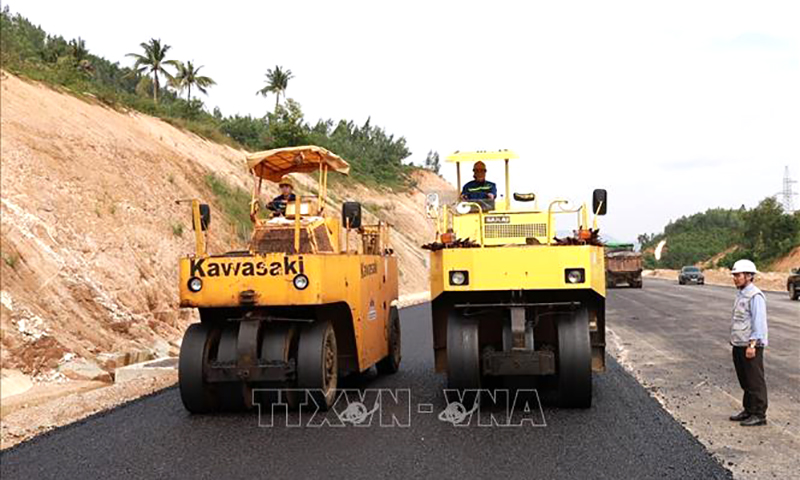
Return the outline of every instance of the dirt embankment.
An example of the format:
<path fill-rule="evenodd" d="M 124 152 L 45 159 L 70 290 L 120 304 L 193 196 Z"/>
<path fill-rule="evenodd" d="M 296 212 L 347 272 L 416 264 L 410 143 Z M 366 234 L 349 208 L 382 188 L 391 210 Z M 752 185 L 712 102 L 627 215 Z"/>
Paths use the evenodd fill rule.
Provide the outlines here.
<path fill-rule="evenodd" d="M 771 270 L 775 272 L 782 273 L 787 273 L 795 269 L 800 268 L 800 246 L 797 246 L 786 256 L 780 259 L 771 266 Z"/>
<path fill-rule="evenodd" d="M 2 159 L 0 245 L 2 251 L 0 301 L 2 340 L 0 367 L 22 372 L 36 383 L 76 379 L 109 381 L 115 364 L 177 353 L 178 341 L 194 313 L 177 309 L 177 258 L 193 249 L 188 207 L 174 203 L 176 199 L 200 198 L 212 204 L 211 251 L 225 251 L 231 247 L 231 235 L 204 177 L 211 172 L 233 185 L 248 189 L 251 184 L 244 163 L 245 152 L 205 140 L 151 117 L 134 112 L 121 112 L 0 72 L 2 101 L 0 155 Z M 362 200 L 367 213 L 394 223 L 393 242 L 400 262 L 401 294 L 427 289 L 427 259 L 418 246 L 433 239 L 433 224 L 424 217 L 424 195 L 420 188 L 407 193 L 388 193 L 359 188 L 331 192 L 335 198 Z M 449 189 L 442 178 L 426 172 L 417 172 L 416 183 L 429 189 Z M 277 194 L 271 186 L 265 196 Z"/>

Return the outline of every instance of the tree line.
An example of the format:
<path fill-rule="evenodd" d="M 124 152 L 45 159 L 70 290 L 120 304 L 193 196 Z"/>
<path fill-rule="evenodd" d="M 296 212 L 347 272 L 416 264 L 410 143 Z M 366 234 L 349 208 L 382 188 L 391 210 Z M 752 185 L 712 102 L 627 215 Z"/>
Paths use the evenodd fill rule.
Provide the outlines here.
<path fill-rule="evenodd" d="M 138 50 L 127 54 L 133 64 L 124 66 L 92 54 L 82 38 L 67 40 L 57 35 L 51 35 L 18 14 L 12 14 L 6 5 L 0 15 L 0 25 L 3 35 L 0 57 L 3 67 L 13 73 L 54 85 L 65 87 L 77 94 L 88 95 L 110 106 L 131 108 L 157 117 L 210 139 L 251 150 L 260 150 L 313 143 L 328 148 L 353 163 L 352 175 L 355 181 L 394 188 L 408 188 L 412 182 L 409 174 L 415 167 L 404 162 L 411 154 L 404 137 L 392 135 L 368 119 L 362 126 L 348 120 L 322 120 L 312 123 L 306 121 L 299 103 L 286 95 L 289 83 L 294 77 L 292 71 L 281 66 L 267 69 L 263 86 L 254 93 L 264 97 L 275 95 L 274 109 L 261 116 L 224 115 L 217 107 L 210 113 L 196 93 L 204 94 L 216 84 L 215 80 L 201 72 L 205 67 L 192 60 L 184 61 L 170 58 L 170 45 L 156 38 L 140 43 Z M 438 172 L 438 153 L 435 168 L 431 161 L 430 152 L 425 167 Z"/>
<path fill-rule="evenodd" d="M 667 225 L 661 234 L 640 234 L 638 238 L 647 268 L 666 268 L 677 269 L 683 266 L 704 262 L 724 252 L 729 252 L 717 260 L 714 266 L 718 267 L 731 268 L 734 262 L 744 258 L 751 259 L 764 269 L 800 244 L 800 212 L 785 212 L 779 202 L 773 197 L 767 197 L 751 210 L 743 206 L 738 209 L 710 209 L 705 212 L 683 217 Z M 651 250 L 662 240 L 668 240 L 661 261 L 656 261 Z"/>

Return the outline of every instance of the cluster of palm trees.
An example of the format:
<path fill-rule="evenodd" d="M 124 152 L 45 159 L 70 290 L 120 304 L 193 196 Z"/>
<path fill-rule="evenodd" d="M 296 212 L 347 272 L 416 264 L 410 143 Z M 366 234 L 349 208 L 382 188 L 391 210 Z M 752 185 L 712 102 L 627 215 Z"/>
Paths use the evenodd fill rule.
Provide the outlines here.
<path fill-rule="evenodd" d="M 153 97 L 154 103 L 158 104 L 158 94 L 160 87 L 160 76 L 167 80 L 167 85 L 179 91 L 187 90 L 187 100 L 191 101 L 192 87 L 207 95 L 207 88 L 217 84 L 211 77 L 199 75 L 199 72 L 204 66 L 195 66 L 192 61 L 184 62 L 166 59 L 167 53 L 171 46 L 162 43 L 160 39 L 152 39 L 148 42 L 140 43 L 143 53 L 130 53 L 126 55 L 135 59 L 133 71 L 141 75 L 152 76 L 153 86 Z M 276 99 L 275 110 L 277 111 L 281 96 L 285 98 L 289 80 L 293 78 L 291 70 L 277 66 L 266 71 L 266 85 L 255 93 L 265 97 L 270 94 L 275 94 Z M 176 69 L 174 74 L 167 70 L 168 65 Z"/>
<path fill-rule="evenodd" d="M 152 75 L 153 83 L 153 93 L 154 103 L 158 104 L 158 94 L 160 87 L 160 75 L 166 78 L 169 86 L 179 91 L 187 90 L 187 100 L 191 102 L 191 91 L 193 86 L 202 93 L 207 94 L 207 88 L 217 83 L 212 78 L 200 75 L 199 72 L 204 66 L 195 67 L 192 61 L 184 62 L 166 59 L 167 52 L 172 46 L 161 43 L 160 39 L 152 39 L 148 42 L 144 42 L 140 44 L 144 52 L 143 54 L 131 53 L 127 55 L 135 59 L 133 70 L 137 73 L 147 75 Z M 171 66 L 176 69 L 175 74 L 170 73 L 165 67 Z"/>

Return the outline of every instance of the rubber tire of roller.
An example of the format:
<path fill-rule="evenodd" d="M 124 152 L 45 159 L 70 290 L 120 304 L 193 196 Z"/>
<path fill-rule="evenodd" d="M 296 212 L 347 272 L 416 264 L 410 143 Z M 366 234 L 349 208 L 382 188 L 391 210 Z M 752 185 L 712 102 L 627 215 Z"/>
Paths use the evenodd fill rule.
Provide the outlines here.
<path fill-rule="evenodd" d="M 186 410 L 194 414 L 212 413 L 218 410 L 218 404 L 214 387 L 204 381 L 204 371 L 208 366 L 211 350 L 215 347 L 215 343 L 218 339 L 219 331 L 206 323 L 196 323 L 190 325 L 184 335 L 182 340 L 179 357 L 179 389 L 182 402 Z"/>
<path fill-rule="evenodd" d="M 481 389 L 481 380 L 478 321 L 463 316 L 459 311 L 453 310 L 448 314 L 447 335 L 447 388 L 458 390 Z"/>
<path fill-rule="evenodd" d="M 588 316 L 588 308 L 581 307 L 570 314 L 565 314 L 558 319 L 558 351 L 557 362 L 558 402 L 560 407 L 567 408 L 587 408 L 591 407 L 592 391 L 591 350 Z"/>
<path fill-rule="evenodd" d="M 246 406 L 244 396 L 246 388 L 243 382 L 226 382 L 218 385 L 217 388 L 220 407 L 222 411 L 236 412 L 245 410 Z M 239 323 L 233 322 L 225 324 L 221 333 L 217 355 L 218 362 L 236 362 L 238 358 L 238 353 L 237 349 L 238 337 Z"/>
<path fill-rule="evenodd" d="M 292 353 L 290 345 L 292 338 L 296 333 L 293 326 L 277 324 L 262 329 L 260 360 L 265 361 L 280 361 L 289 362 Z M 267 389 L 256 393 L 261 406 L 271 405 L 278 402 L 278 389 L 289 388 L 289 391 L 283 390 L 280 400 L 287 405 L 289 409 L 293 409 L 297 408 L 299 401 L 299 393 L 295 390 L 291 390 L 295 387 L 294 383 L 284 385 L 264 384 L 258 385 L 256 389 Z"/>
<path fill-rule="evenodd" d="M 308 389 L 318 407 L 323 411 L 327 411 L 333 404 L 336 398 L 336 391 L 338 380 L 338 367 L 337 350 L 334 330 L 329 321 L 319 320 L 304 327 L 300 334 L 298 346 L 298 356 L 297 369 L 298 387 L 302 389 Z M 328 359 L 326 343 L 331 342 L 333 353 L 333 365 L 326 364 Z M 333 372 L 327 386 L 325 377 L 328 366 L 332 368 Z"/>
<path fill-rule="evenodd" d="M 401 333 L 399 315 L 396 307 L 391 307 L 389 317 L 389 331 L 388 348 L 389 354 L 376 364 L 377 371 L 381 374 L 393 374 L 398 371 L 402 357 L 401 350 Z"/>

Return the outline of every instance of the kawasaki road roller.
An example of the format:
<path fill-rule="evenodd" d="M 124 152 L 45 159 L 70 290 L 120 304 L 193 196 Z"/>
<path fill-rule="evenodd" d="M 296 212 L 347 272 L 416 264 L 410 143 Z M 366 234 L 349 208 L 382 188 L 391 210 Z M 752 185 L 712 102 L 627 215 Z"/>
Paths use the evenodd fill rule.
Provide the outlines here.
<path fill-rule="evenodd" d="M 597 217 L 606 213 L 606 190 L 593 191 L 592 212 L 583 204 L 575 204 L 561 197 L 540 204 L 535 194 L 530 192 L 511 193 L 509 163 L 518 157 L 513 151 L 503 151 L 457 152 L 445 159 L 456 164 L 458 183 L 461 188 L 461 163 L 472 164 L 476 179 L 466 184 L 459 194 L 447 200 L 437 193 L 427 194 L 426 213 L 437 222 L 436 239 L 423 247 L 430 250 L 430 286 L 432 302 L 433 341 L 436 371 L 447 374 L 447 388 L 461 391 L 484 390 L 491 386 L 525 384 L 543 388 L 563 407 L 588 408 L 592 403 L 592 373 L 605 370 L 605 284 L 604 250 L 598 236 Z M 503 161 L 505 170 L 505 193 L 498 193 L 494 184 L 485 178 L 485 162 Z M 556 219 L 561 220 L 560 226 L 571 225 L 571 233 L 557 238 Z"/>
<path fill-rule="evenodd" d="M 179 260 L 180 307 L 198 309 L 200 322 L 190 325 L 182 340 L 179 363 L 179 387 L 184 408 L 193 413 L 242 410 L 276 400 L 294 407 L 309 405 L 326 411 L 335 401 L 338 379 L 376 366 L 379 373 L 396 373 L 401 360 L 399 315 L 397 309 L 398 285 L 397 260 L 390 244 L 388 223 L 362 224 L 360 203 L 344 202 L 340 211 L 327 200 L 328 173 L 349 174 L 348 162 L 321 147 L 305 146 L 261 151 L 247 156 L 247 166 L 254 179 L 250 213 L 253 226 L 248 248 L 211 255 L 206 248 L 211 209 L 197 200 L 191 200 L 196 252 Z M 264 181 L 280 183 L 283 194 L 269 204 L 270 210 L 262 207 L 261 192 Z M 306 188 L 314 196 L 292 191 L 292 174 L 307 174 L 319 184 Z"/>

